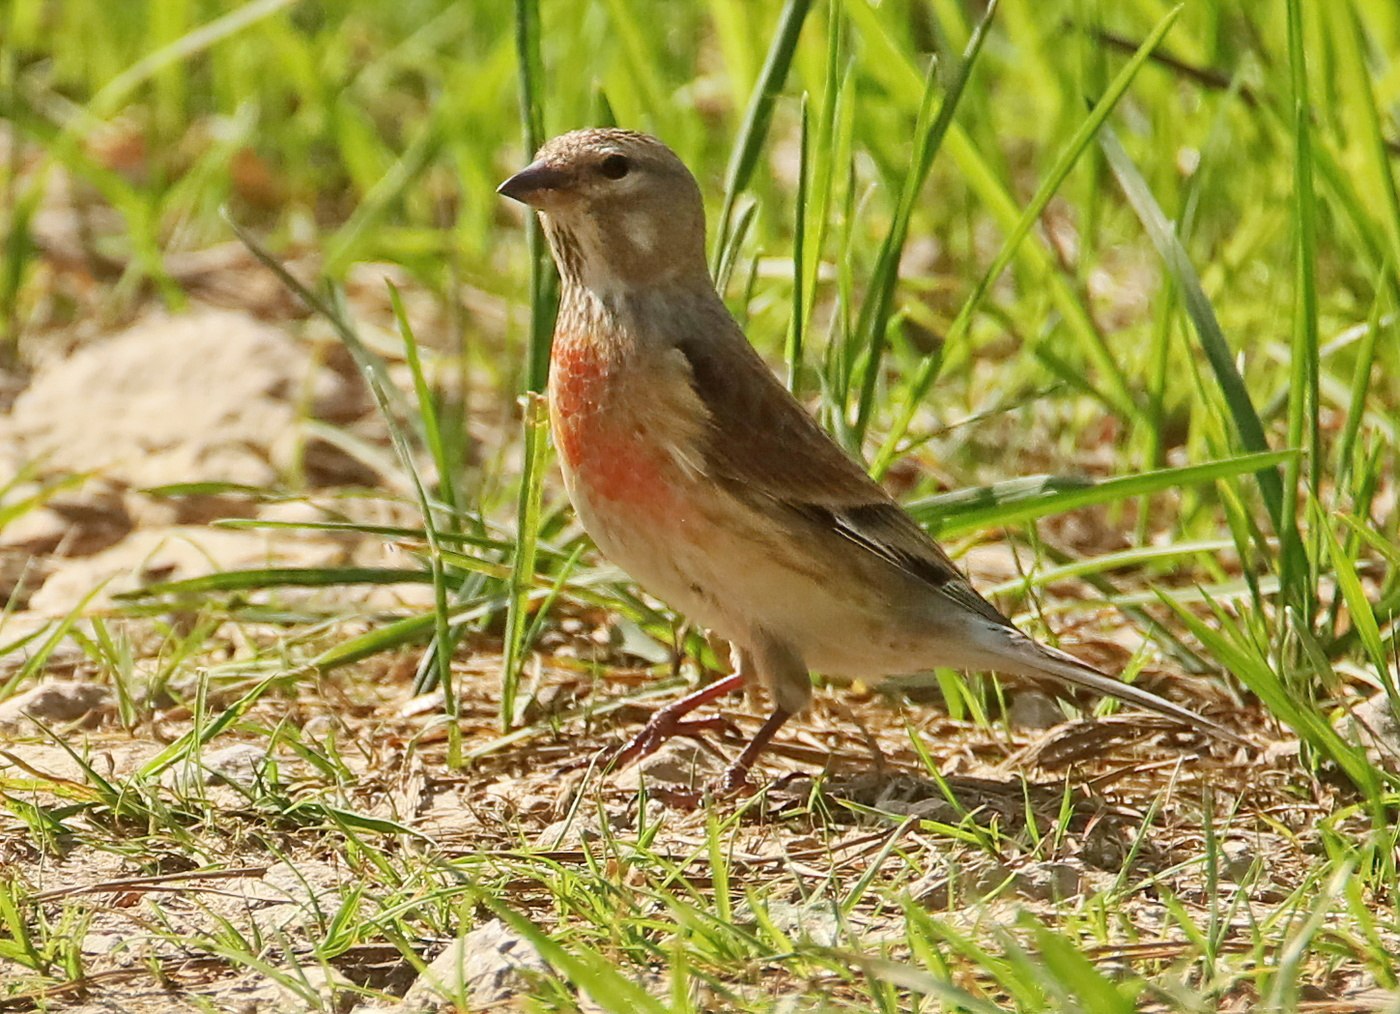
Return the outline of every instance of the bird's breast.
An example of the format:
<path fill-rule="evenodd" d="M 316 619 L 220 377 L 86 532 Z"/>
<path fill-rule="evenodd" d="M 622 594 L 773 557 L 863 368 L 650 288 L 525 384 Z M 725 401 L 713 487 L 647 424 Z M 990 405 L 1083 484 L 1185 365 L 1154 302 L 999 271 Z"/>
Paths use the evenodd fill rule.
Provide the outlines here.
<path fill-rule="evenodd" d="M 578 506 L 583 499 L 598 509 L 629 507 L 662 516 L 674 508 L 677 494 L 675 467 L 663 433 L 657 427 L 657 399 L 664 399 L 664 392 L 654 388 L 663 378 L 650 376 L 646 366 L 627 353 L 586 337 L 566 334 L 556 335 L 549 386 L 551 425 L 570 495 Z"/>

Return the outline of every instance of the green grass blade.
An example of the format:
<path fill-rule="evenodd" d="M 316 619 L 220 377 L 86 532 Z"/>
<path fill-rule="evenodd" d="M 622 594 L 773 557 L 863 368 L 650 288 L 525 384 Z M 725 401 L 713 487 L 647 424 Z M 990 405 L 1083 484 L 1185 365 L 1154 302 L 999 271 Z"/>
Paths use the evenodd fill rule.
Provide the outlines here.
<path fill-rule="evenodd" d="M 1287 0 L 1289 66 L 1292 80 L 1294 161 L 1295 296 L 1288 420 L 1288 445 L 1304 449 L 1305 457 L 1285 463 L 1282 536 L 1287 544 L 1296 528 L 1305 466 L 1307 491 L 1317 492 L 1320 486 L 1324 458 L 1320 434 L 1319 357 L 1317 291 L 1317 207 L 1313 181 L 1312 112 L 1309 97 L 1300 0 Z M 1310 579 L 1310 569 L 1301 553 L 1283 553 L 1281 580 L 1291 603 L 1299 609 L 1305 623 L 1310 626 L 1317 606 L 1317 589 Z"/>
<path fill-rule="evenodd" d="M 491 910 L 516 933 L 523 937 L 556 969 L 590 997 L 603 1010 L 616 1013 L 665 1014 L 668 1009 L 662 1002 L 616 970 L 614 963 L 598 953 L 575 953 L 566 948 L 533 922 L 488 893 L 479 893 L 477 901 Z"/>
<path fill-rule="evenodd" d="M 1071 944 L 1067 937 L 1038 924 L 1035 928 L 1035 943 L 1045 971 L 1056 980 L 1056 984 L 1085 1010 L 1090 1010 L 1098 1014 L 1132 1014 L 1139 1009 L 1131 996 L 1125 994 L 1124 989 L 1096 969 L 1087 956 Z"/>
<path fill-rule="evenodd" d="M 527 341 L 525 383 L 526 391 L 542 391 L 546 382 L 558 296 L 558 281 L 537 217 L 531 213 L 526 216 L 527 255 L 529 262 L 530 329 Z M 540 16 L 538 0 L 515 0 L 515 36 L 520 94 L 520 114 L 523 140 L 529 159 L 545 140 L 541 93 L 544 77 L 540 37 Z"/>
<path fill-rule="evenodd" d="M 1127 549 L 1079 559 L 1057 566 L 1039 568 L 1034 572 L 982 588 L 983 593 L 989 597 L 1014 592 L 1021 589 L 1047 586 L 1071 578 L 1092 576 L 1106 571 L 1140 566 L 1156 562 L 1181 559 L 1199 555 L 1214 556 L 1234 548 L 1234 542 L 1228 539 L 1210 539 L 1199 541 L 1137 546 Z"/>
<path fill-rule="evenodd" d="M 654 58 L 652 46 L 648 42 L 647 31 L 651 26 L 651 5 L 643 3 L 632 6 L 636 0 L 604 0 L 615 37 L 628 73 L 628 91 L 633 94 L 614 96 L 621 101 L 630 100 L 634 108 L 640 108 L 641 114 L 658 126 L 665 126 L 668 108 L 667 95 L 668 89 L 658 61 Z M 624 123 L 623 126 L 638 126 L 642 125 Z M 540 78 L 541 85 L 546 84 L 546 79 Z"/>
<path fill-rule="evenodd" d="M 1129 203 L 1139 218 L 1186 302 L 1188 313 L 1224 397 L 1243 449 L 1253 452 L 1265 452 L 1269 448 L 1262 423 L 1242 377 L 1235 366 L 1234 355 L 1188 255 L 1141 174 L 1111 128 L 1106 127 L 1100 134 L 1101 147 Z M 1260 472 L 1260 486 L 1271 514 L 1277 521 L 1280 516 L 1282 493 L 1281 481 L 1275 469 Z"/>
<path fill-rule="evenodd" d="M 1247 454 L 1200 464 L 1163 469 L 1104 480 L 1044 476 L 1019 479 L 984 487 L 926 498 L 907 505 L 910 513 L 944 537 L 992 526 L 1022 522 L 1093 504 L 1108 503 L 1193 484 L 1216 481 L 1274 465 L 1296 455 L 1294 451 L 1277 451 L 1260 454 Z"/>
<path fill-rule="evenodd" d="M 800 397 L 801 377 L 805 331 L 807 298 L 806 294 L 807 258 L 806 252 L 808 193 L 812 170 L 810 163 L 811 154 L 808 97 L 804 91 L 801 102 L 800 121 L 798 182 L 796 199 L 792 254 L 793 273 L 792 310 L 784 357 L 787 367 L 787 381 L 789 390 Z"/>
<path fill-rule="evenodd" d="M 1269 448 L 1262 421 L 1235 362 L 1234 355 L 1192 263 L 1175 232 L 1143 178 L 1112 130 L 1106 128 L 1099 138 L 1109 165 L 1183 298 L 1187 314 L 1220 389 L 1241 447 L 1248 451 L 1263 453 Z M 1255 473 L 1265 505 L 1282 545 L 1282 558 L 1291 559 L 1294 571 L 1307 567 L 1295 519 L 1285 508 L 1284 481 L 1276 468 L 1270 467 Z"/>
<path fill-rule="evenodd" d="M 330 324 L 349 352 L 366 383 L 385 422 L 400 459 L 412 472 L 412 458 L 402 430 L 401 420 L 412 417 L 404 405 L 402 397 L 392 382 L 383 359 L 368 347 L 351 324 L 333 291 L 328 299 L 318 296 L 292 274 L 243 227 L 225 214 L 225 220 L 240 241 L 257 260 L 267 268 L 312 312 L 320 316 Z"/>
<path fill-rule="evenodd" d="M 731 245 L 730 226 L 737 198 L 747 188 L 768 135 L 774 102 L 784 86 L 804 22 L 811 7 L 811 0 L 786 0 L 764 64 L 754 88 L 726 170 L 723 201 L 715 235 L 713 269 L 718 275 L 720 266 L 727 258 L 726 252 Z"/>
<path fill-rule="evenodd" d="M 500 720 L 503 732 L 508 732 L 515 726 L 517 694 L 523 670 L 526 634 L 532 624 L 529 612 L 535 581 L 534 571 L 539 530 L 543 478 L 547 446 L 547 419 L 543 397 L 527 394 L 524 404 L 524 463 L 521 476 L 517 515 L 517 541 L 508 592 L 509 599 L 502 667 Z"/>
<path fill-rule="evenodd" d="M 106 585 L 105 581 L 92 588 L 50 631 L 45 628 L 40 628 L 48 634 L 22 665 L 18 666 L 0 687 L 0 700 L 5 700 L 15 692 L 16 688 L 29 679 L 43 672 L 54 652 L 59 648 L 82 617 L 87 605 L 98 596 Z"/>
<path fill-rule="evenodd" d="M 1390 117 L 1378 103 L 1368 61 L 1368 46 L 1357 0 L 1349 0 L 1344 4 L 1327 4 L 1333 44 L 1337 49 L 1336 65 L 1348 76 L 1346 92 L 1356 100 L 1348 104 L 1348 109 L 1358 113 L 1359 124 L 1374 181 L 1382 196 L 1383 208 L 1380 216 L 1390 247 L 1390 269 L 1400 264 L 1400 198 L 1391 164 L 1393 156 L 1387 145 L 1381 121 Z"/>
<path fill-rule="evenodd" d="M 353 262 L 364 258 L 364 235 L 372 233 L 439 158 L 445 140 L 439 121 L 435 118 L 423 125 L 417 135 L 402 154 L 366 192 L 349 218 L 325 243 L 324 273 L 327 277 L 341 278 Z"/>
<path fill-rule="evenodd" d="M 1373 371 L 1376 361 L 1378 339 L 1382 330 L 1390 332 L 1394 341 L 1395 323 L 1386 323 L 1383 311 L 1384 292 L 1378 283 L 1376 297 L 1357 352 L 1345 418 L 1335 457 L 1335 470 L 1338 488 L 1351 489 L 1357 440 L 1364 420 Z M 1387 264 L 1382 273 L 1391 270 Z"/>
<path fill-rule="evenodd" d="M 1290 728 L 1322 756 L 1332 761 L 1368 800 L 1379 800 L 1381 784 L 1378 774 L 1361 749 L 1345 741 L 1317 710 L 1304 700 L 1276 673 L 1259 653 L 1238 646 L 1172 597 L 1160 594 L 1160 600 L 1173 610 L 1181 621 L 1206 648 L 1223 668 L 1242 681 L 1265 705 L 1273 716 Z"/>
<path fill-rule="evenodd" d="M 286 677 L 282 674 L 278 674 L 260 681 L 237 700 L 222 710 L 206 723 L 200 723 L 194 728 L 177 739 L 140 767 L 139 776 L 144 779 L 150 779 L 181 759 L 210 742 L 231 725 L 239 720 L 270 690 Z"/>
<path fill-rule="evenodd" d="M 154 598 L 205 595 L 209 593 L 256 590 L 274 587 L 330 587 L 344 585 L 387 585 L 409 583 L 425 583 L 431 580 L 431 574 L 425 569 L 350 567 L 326 567 L 322 568 L 266 568 L 226 571 L 173 581 L 153 583 L 131 591 L 118 593 L 112 597 L 120 602 Z"/>
<path fill-rule="evenodd" d="M 340 642 L 313 658 L 307 665 L 314 670 L 324 672 L 368 658 L 381 653 L 424 642 L 432 636 L 436 628 L 436 614 L 430 612 L 403 618 L 382 624 L 361 635 Z"/>
<path fill-rule="evenodd" d="M 740 211 L 732 232 L 730 239 L 724 250 L 715 275 L 715 287 L 722 296 L 727 291 L 732 274 L 737 263 L 740 249 L 756 218 L 758 208 L 756 202 L 747 202 Z M 735 316 L 742 316 L 741 310 Z"/>
<path fill-rule="evenodd" d="M 958 345 L 966 338 L 973 319 L 987 293 L 1002 274 L 1064 180 L 1096 135 L 1179 15 L 1182 7 L 1176 6 L 1163 17 L 1127 64 L 1123 67 L 1065 147 L 1035 193 L 989 268 L 982 276 L 950 327 L 946 339 L 946 346 Z M 940 364 L 932 360 L 923 364 L 911 382 L 895 420 L 876 458 L 872 471 L 878 475 L 887 470 L 923 399 L 936 378 Z M 1121 369 L 1106 348 L 1094 348 L 1095 362 L 1108 386 L 1105 396 L 1114 409 L 1128 419 L 1138 414 L 1135 402 Z"/>
<path fill-rule="evenodd" d="M 71 121 L 74 130 L 91 128 L 96 122 L 109 117 L 140 88 L 168 69 L 207 51 L 229 38 L 246 30 L 253 25 L 294 5 L 297 0 L 251 0 L 150 53 L 111 79 L 88 105 L 84 115 Z"/>
<path fill-rule="evenodd" d="M 889 984 L 901 990 L 936 998 L 944 1005 L 943 1009 L 951 1011 L 965 1011 L 971 1014 L 1003 1014 L 1004 1008 L 979 997 L 912 964 L 896 961 L 864 952 L 831 950 L 830 956 L 840 967 L 857 969 L 870 980 Z"/>
<path fill-rule="evenodd" d="M 997 0 L 991 0 L 969 40 L 935 115 L 932 111 L 937 79 L 936 66 L 931 66 L 925 80 L 915 128 L 916 143 L 910 171 L 906 174 L 890 227 L 883 239 L 852 339 L 860 346 L 860 392 L 853 432 L 854 440 L 862 440 L 873 413 L 877 381 L 881 371 L 900 263 L 906 244 L 913 213 L 937 154 L 952 123 L 998 9 Z"/>
<path fill-rule="evenodd" d="M 94 473 L 80 472 L 61 476 L 41 483 L 38 489 L 10 503 L 0 502 L 0 531 L 10 524 L 27 514 L 42 507 L 63 492 L 78 488 L 92 478 Z M 29 477 L 21 474 L 14 477 L 16 483 Z M 0 488 L 0 495 L 6 490 Z M 7 489 L 11 483 L 6 483 Z"/>
<path fill-rule="evenodd" d="M 1400 701 L 1390 663 L 1374 608 L 1366 595 L 1353 558 L 1345 552 L 1330 524 L 1327 512 L 1316 498 L 1309 498 L 1315 528 L 1320 532 L 1336 580 L 1345 602 L 1352 627 L 1368 655 L 1380 682 L 1392 701 Z"/>
<path fill-rule="evenodd" d="M 443 548 L 439 541 L 437 520 L 422 484 L 414 473 L 415 489 L 418 493 L 428 551 L 428 563 L 434 594 L 435 635 L 424 663 L 432 665 L 444 696 L 444 709 L 449 721 L 449 766 L 455 768 L 460 764 L 460 744 L 458 736 L 458 703 L 451 677 L 451 659 L 458 633 L 449 625 L 448 584 L 444 568 Z M 438 472 L 440 490 L 449 508 L 455 508 L 456 500 L 454 479 L 457 464 L 447 460 L 438 419 L 437 405 L 423 372 L 417 343 L 398 289 L 390 283 L 389 290 L 391 304 L 412 376 L 418 405 L 418 418 Z M 455 520 L 456 510 L 448 509 L 447 517 Z"/>

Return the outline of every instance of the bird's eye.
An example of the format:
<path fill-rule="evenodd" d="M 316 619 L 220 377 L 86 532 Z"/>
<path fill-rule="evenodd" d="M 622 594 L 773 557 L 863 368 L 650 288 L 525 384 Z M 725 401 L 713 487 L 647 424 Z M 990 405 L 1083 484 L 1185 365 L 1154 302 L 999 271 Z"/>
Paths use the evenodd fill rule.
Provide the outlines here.
<path fill-rule="evenodd" d="M 611 180 L 619 180 L 626 176 L 631 168 L 629 160 L 625 156 L 618 154 L 610 154 L 604 158 L 600 164 L 599 168 L 602 175 Z"/>

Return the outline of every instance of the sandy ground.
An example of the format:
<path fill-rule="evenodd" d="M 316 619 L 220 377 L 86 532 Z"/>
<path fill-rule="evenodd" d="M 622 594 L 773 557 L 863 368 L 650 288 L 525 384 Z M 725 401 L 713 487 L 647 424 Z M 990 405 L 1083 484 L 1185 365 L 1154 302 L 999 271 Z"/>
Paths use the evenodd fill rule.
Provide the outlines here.
<path fill-rule="evenodd" d="M 452 914 L 460 879 L 506 885 L 512 906 L 557 929 L 540 863 L 586 872 L 602 858 L 619 890 L 655 886 L 655 854 L 699 893 L 713 890 L 705 815 L 639 795 L 640 786 L 702 785 L 759 725 L 761 700 L 721 708 L 731 729 L 701 744 L 681 739 L 638 768 L 605 778 L 588 766 L 686 682 L 658 678 L 622 647 L 626 633 L 609 613 L 567 605 L 533 661 L 526 731 L 508 738 L 498 732 L 499 645 L 489 633 L 465 645 L 454 663 L 460 686 L 463 766 L 451 767 L 439 700 L 412 696 L 415 651 L 399 651 L 321 676 L 304 670 L 269 688 L 216 738 L 166 766 L 162 752 L 256 688 L 282 650 L 295 657 L 427 603 L 421 588 L 287 591 L 282 607 L 350 616 L 302 636 L 280 624 L 219 620 L 194 659 L 167 655 L 199 612 L 127 617 L 114 596 L 147 583 L 250 567 L 404 566 L 387 540 L 335 533 L 210 528 L 214 519 L 415 521 L 394 497 L 336 498 L 351 485 L 393 489 L 398 480 L 323 436 L 329 424 L 383 442 L 361 383 L 333 348 L 235 310 L 198 307 L 155 317 L 38 365 L 0 421 L 0 471 L 23 476 L 7 502 L 35 493 L 45 502 L 0 529 L 0 597 L 10 602 L 0 641 L 7 645 L 80 607 L 126 646 L 122 681 L 72 642 L 59 646 L 0 709 L 0 781 L 10 802 L 0 853 L 35 939 L 71 941 L 48 956 L 45 975 L 12 961 L 4 1010 L 42 1002 L 75 1012 L 309 1009 L 423 1009 L 433 1005 L 418 966 L 446 953 L 473 1008 L 507 1004 L 546 972 L 530 945 L 482 912 Z M 1073 723 L 1035 697 L 1017 697 L 1017 731 L 985 731 L 924 707 L 865 693 L 823 694 L 761 763 L 762 793 L 720 809 L 742 815 L 731 829 L 731 876 L 760 891 L 772 919 L 808 942 L 899 948 L 905 925 L 891 892 L 970 929 L 1032 913 L 1052 922 L 1065 905 L 1119 888 L 1119 904 L 1095 956 L 1139 968 L 1163 968 L 1190 946 L 1172 927 L 1166 900 L 1237 922 L 1222 947 L 1244 946 L 1251 907 L 1278 904 L 1309 870 L 1320 817 L 1338 809 L 1336 786 L 1300 783 L 1295 746 L 1254 713 L 1231 719 L 1259 744 L 1252 752 L 1203 742 L 1141 715 Z M 346 905 L 354 923 L 415 903 L 449 911 L 420 921 L 411 940 L 370 931 L 336 942 Z M 1089 619 L 1071 647 L 1106 666 L 1123 665 L 1134 645 L 1130 628 Z M 1309 972 L 1316 988 L 1367 1007 L 1375 981 L 1353 962 Z M 1149 669 L 1142 678 L 1198 708 L 1230 704 L 1216 684 Z M 294 502 L 265 501 L 236 488 L 276 486 L 291 471 L 313 492 Z M 881 888 L 834 923 L 831 897 L 867 874 Z M 726 989 L 803 993 L 810 985 L 739 972 Z M 1015 573 L 1009 556 L 989 546 L 970 561 L 981 578 Z M 0 661 L 0 679 L 14 679 L 42 645 L 33 640 Z M 953 832 L 970 818 L 998 830 L 996 846 Z M 1208 871 L 1200 861 L 1208 825 L 1224 865 Z M 191 482 L 228 484 L 164 496 L 151 488 Z M 933 777 L 912 742 L 926 747 L 940 777 Z"/>

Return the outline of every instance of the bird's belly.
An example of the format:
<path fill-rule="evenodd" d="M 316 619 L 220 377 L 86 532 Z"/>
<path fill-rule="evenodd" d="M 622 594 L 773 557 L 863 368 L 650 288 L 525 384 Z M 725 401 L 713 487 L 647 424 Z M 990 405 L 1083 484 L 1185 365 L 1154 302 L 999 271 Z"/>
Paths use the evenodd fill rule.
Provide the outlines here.
<path fill-rule="evenodd" d="M 819 575 L 798 570 L 789 575 L 787 595 L 768 600 L 769 628 L 791 643 L 799 645 L 809 668 L 835 680 L 858 679 L 869 681 L 927 671 L 937 667 L 980 668 L 980 657 L 967 649 L 967 617 L 936 590 L 918 578 L 895 570 L 883 561 L 839 539 L 818 540 L 811 547 L 813 557 L 823 560 L 827 568 Z"/>
<path fill-rule="evenodd" d="M 597 500 L 575 476 L 572 493 L 576 511 L 603 555 L 634 578 L 643 588 L 691 620 L 745 646 L 752 646 L 756 630 L 792 646 L 809 668 L 836 679 L 873 678 L 925 669 L 930 658 L 929 630 L 856 575 L 805 556 L 801 548 L 772 538 L 760 521 L 751 524 L 714 488 L 680 492 L 664 520 L 616 500 Z"/>
<path fill-rule="evenodd" d="M 583 526 L 603 555 L 648 591 L 694 621 L 713 627 L 729 627 L 723 610 L 716 608 L 713 588 L 718 579 L 707 522 L 696 514 L 705 492 L 697 487 L 698 477 L 682 463 L 686 450 L 683 438 L 668 421 L 664 395 L 665 375 L 609 356 L 595 344 L 556 338 L 549 390 L 552 433 L 567 491 Z"/>
<path fill-rule="evenodd" d="M 577 515 L 602 555 L 636 581 L 644 590 L 667 604 L 686 618 L 733 640 L 746 641 L 747 624 L 736 615 L 739 597 L 730 595 L 736 577 L 729 565 L 731 559 L 711 522 L 698 514 L 698 499 L 678 484 L 667 481 L 664 467 L 660 469 L 659 487 L 640 470 L 619 497 L 615 486 L 606 494 L 582 472 L 565 465 L 565 482 Z"/>

